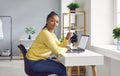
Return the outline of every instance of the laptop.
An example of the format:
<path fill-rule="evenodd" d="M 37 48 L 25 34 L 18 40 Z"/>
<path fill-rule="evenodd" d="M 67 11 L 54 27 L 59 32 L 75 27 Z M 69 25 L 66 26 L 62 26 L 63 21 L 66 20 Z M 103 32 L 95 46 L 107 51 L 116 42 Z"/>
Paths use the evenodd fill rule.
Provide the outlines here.
<path fill-rule="evenodd" d="M 79 53 L 84 52 L 89 38 L 89 35 L 82 35 L 79 42 L 78 46 L 73 48 L 74 47 L 71 47 L 71 51 L 67 52 L 70 53 Z"/>

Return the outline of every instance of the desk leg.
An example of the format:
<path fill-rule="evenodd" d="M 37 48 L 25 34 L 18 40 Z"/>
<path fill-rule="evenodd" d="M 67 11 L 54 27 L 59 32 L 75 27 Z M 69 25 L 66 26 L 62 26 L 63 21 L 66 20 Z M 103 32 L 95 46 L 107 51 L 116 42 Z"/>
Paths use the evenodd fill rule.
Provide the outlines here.
<path fill-rule="evenodd" d="M 72 67 L 67 67 L 68 76 L 71 76 L 71 73 Z"/>
<path fill-rule="evenodd" d="M 78 74 L 76 75 L 80 76 L 80 66 L 77 66 L 77 72 Z"/>
<path fill-rule="evenodd" d="M 97 76 L 96 71 L 96 66 L 94 65 L 92 65 L 92 68 L 93 76 Z"/>

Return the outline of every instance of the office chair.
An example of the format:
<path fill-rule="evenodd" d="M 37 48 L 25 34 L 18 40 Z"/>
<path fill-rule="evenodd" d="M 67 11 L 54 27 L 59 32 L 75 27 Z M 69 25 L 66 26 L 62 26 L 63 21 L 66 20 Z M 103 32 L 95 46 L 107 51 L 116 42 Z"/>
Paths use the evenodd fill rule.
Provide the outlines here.
<path fill-rule="evenodd" d="M 47 76 L 51 74 L 52 73 L 42 72 L 35 72 L 30 69 L 28 65 L 26 55 L 27 51 L 25 47 L 23 46 L 25 45 L 19 44 L 18 47 L 22 53 L 24 58 L 24 67 L 25 73 L 29 76 Z"/>

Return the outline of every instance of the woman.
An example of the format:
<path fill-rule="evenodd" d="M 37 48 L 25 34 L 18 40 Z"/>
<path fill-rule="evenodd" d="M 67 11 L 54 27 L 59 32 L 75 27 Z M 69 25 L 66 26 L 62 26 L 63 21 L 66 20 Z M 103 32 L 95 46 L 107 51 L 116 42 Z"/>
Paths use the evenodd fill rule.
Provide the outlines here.
<path fill-rule="evenodd" d="M 57 74 L 59 76 L 67 76 L 66 70 L 65 66 L 60 63 L 59 62 L 48 59 L 48 58 L 52 52 L 53 53 L 57 56 L 60 54 L 67 52 L 69 49 L 70 51 L 69 47 L 66 46 L 68 43 L 71 36 L 71 33 L 68 33 L 64 41 L 63 42 L 59 42 L 56 36 L 53 31 L 54 31 L 54 29 L 58 26 L 59 22 L 59 18 L 57 14 L 53 11 L 47 16 L 46 24 L 42 30 L 38 35 L 32 45 L 29 49 L 26 55 L 27 59 L 28 59 L 28 63 L 32 70 L 36 72 L 47 72 Z"/>

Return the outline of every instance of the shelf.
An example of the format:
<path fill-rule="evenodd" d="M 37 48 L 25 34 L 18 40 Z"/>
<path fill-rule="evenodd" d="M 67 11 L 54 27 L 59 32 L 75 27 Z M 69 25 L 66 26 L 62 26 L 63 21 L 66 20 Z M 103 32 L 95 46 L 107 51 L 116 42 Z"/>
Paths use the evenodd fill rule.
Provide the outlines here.
<path fill-rule="evenodd" d="M 77 26 L 79 25 L 75 26 L 63 27 L 64 28 L 69 29 L 67 30 L 72 29 L 70 30 L 79 29 L 84 29 L 84 26 Z"/>
<path fill-rule="evenodd" d="M 72 32 L 70 31 L 77 33 L 78 36 L 81 36 L 78 34 L 82 34 L 80 35 L 85 34 L 86 34 L 86 15 L 85 11 L 81 10 L 77 10 L 75 11 L 70 11 L 67 13 L 63 13 L 62 16 L 63 14 L 62 18 L 63 22 L 62 20 L 62 33 L 61 31 L 63 39 L 66 35 L 67 33 L 68 32 Z M 75 13 L 70 13 L 73 12 Z"/>
<path fill-rule="evenodd" d="M 9 56 L 0 56 L 0 60 L 11 60 Z M 20 60 L 24 58 L 19 56 L 18 56 L 14 56 L 13 55 L 12 60 Z"/>
<path fill-rule="evenodd" d="M 20 41 L 34 41 L 36 39 L 20 39 Z"/>

